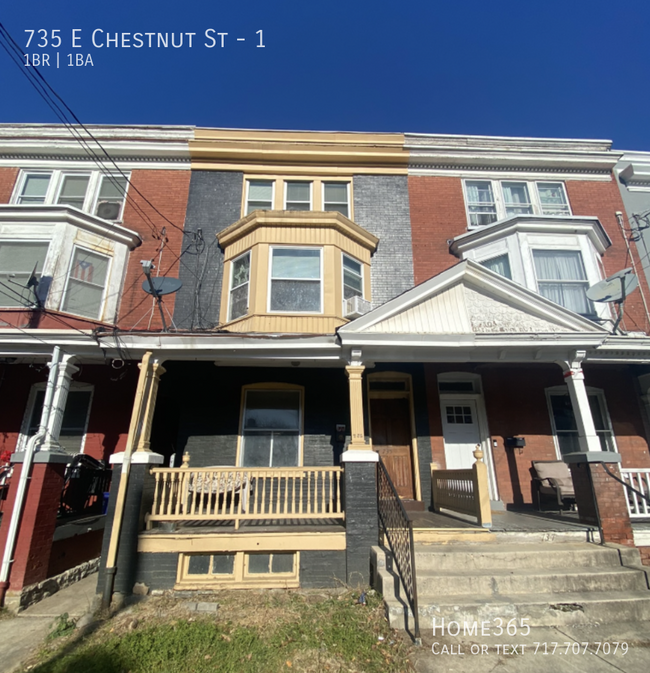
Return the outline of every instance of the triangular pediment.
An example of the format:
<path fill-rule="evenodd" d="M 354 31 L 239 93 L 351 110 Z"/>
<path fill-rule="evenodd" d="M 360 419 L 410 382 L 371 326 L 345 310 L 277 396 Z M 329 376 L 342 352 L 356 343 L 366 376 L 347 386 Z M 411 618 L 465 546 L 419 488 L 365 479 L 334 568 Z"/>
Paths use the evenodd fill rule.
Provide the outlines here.
<path fill-rule="evenodd" d="M 588 319 L 574 313 L 471 261 L 464 261 L 343 327 L 338 331 L 343 334 L 420 334 L 425 335 L 536 334 L 606 333 L 604 329 Z"/>

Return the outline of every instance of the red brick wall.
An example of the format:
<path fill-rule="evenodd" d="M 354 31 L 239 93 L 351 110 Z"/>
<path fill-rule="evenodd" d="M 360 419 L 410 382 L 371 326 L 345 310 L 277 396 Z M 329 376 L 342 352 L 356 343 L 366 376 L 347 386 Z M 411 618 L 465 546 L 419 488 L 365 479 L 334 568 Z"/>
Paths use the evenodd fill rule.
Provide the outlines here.
<path fill-rule="evenodd" d="M 565 182 L 573 215 L 594 216 L 598 217 L 613 244 L 604 254 L 603 261 L 605 272 L 607 276 L 628 267 L 632 266 L 627 250 L 626 244 L 615 214 L 618 210 L 624 214 L 624 222 L 627 222 L 621 195 L 616 180 L 612 177 L 608 182 L 569 180 Z M 644 309 L 640 292 L 636 290 L 625 302 L 625 315 L 623 323 L 627 330 L 648 332 L 650 328 Z M 631 243 L 631 249 L 636 261 L 643 292 L 646 298 L 650 298 L 645 276 L 642 272 L 636 247 Z"/>
<path fill-rule="evenodd" d="M 642 564 L 650 566 L 650 547 L 648 546 L 643 547 L 642 545 L 642 547 L 638 547 L 641 557 Z"/>
<path fill-rule="evenodd" d="M 9 203 L 17 177 L 19 172 L 19 168 L 0 168 L 0 203 Z"/>
<path fill-rule="evenodd" d="M 408 177 L 411 220 L 414 272 L 415 283 L 419 284 L 456 264 L 459 260 L 449 252 L 447 241 L 467 231 L 467 219 L 461 182 L 460 178 L 444 177 Z"/>
<path fill-rule="evenodd" d="M 51 551 L 47 577 L 53 577 L 69 569 L 100 556 L 104 530 L 97 530 L 62 540 L 58 540 L 53 542 Z"/>
<path fill-rule="evenodd" d="M 143 245 L 131 252 L 128 263 L 119 314 L 119 326 L 126 330 L 138 324 L 138 329 L 148 329 L 153 301 L 141 288 L 144 277 L 140 260 L 151 259 L 158 268 L 161 243 L 152 230 L 149 221 L 156 227 L 159 234 L 166 227 L 166 239 L 160 264 L 160 274 L 177 278 L 179 265 L 177 258 L 181 251 L 183 242 L 183 230 L 191 171 L 141 170 L 133 172 L 124 213 L 124 226 L 138 232 L 143 239 Z M 133 188 L 137 188 L 166 218 L 179 227 L 180 231 L 153 210 Z M 163 327 L 156 308 L 150 326 L 153 331 Z M 164 297 L 164 304 L 172 315 L 174 308 L 174 294 Z M 146 216 L 141 215 L 136 206 L 140 207 Z"/>

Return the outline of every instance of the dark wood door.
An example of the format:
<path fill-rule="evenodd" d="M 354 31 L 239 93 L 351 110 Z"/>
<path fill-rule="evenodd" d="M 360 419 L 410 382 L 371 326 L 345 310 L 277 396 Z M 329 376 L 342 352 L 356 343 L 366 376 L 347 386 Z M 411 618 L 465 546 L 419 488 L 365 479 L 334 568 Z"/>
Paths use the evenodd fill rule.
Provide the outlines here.
<path fill-rule="evenodd" d="M 372 438 L 373 447 L 380 455 L 395 486 L 399 495 L 405 499 L 414 499 L 413 469 L 411 451 L 411 429 L 409 403 L 407 399 L 370 399 Z"/>

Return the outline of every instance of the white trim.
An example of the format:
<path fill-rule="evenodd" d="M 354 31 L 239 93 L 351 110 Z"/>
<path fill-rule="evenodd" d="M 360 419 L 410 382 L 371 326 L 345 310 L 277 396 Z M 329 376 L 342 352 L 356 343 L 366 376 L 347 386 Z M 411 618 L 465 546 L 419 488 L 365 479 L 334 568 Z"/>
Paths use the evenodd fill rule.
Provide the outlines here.
<path fill-rule="evenodd" d="M 603 453 L 619 454 L 619 453 L 605 397 L 604 390 L 602 389 L 589 386 L 585 386 L 587 396 L 594 396 L 597 398 L 602 416 L 606 427 L 604 431 L 595 430 L 600 439 L 600 434 L 608 431 L 614 451 L 603 451 Z M 570 398 L 568 387 L 565 383 L 564 385 L 554 386 L 546 388 L 545 391 L 554 444 L 558 461 L 563 459 L 559 443 L 551 401 L 551 396 L 566 396 Z M 576 429 L 575 433 L 578 438 L 578 430 Z M 573 412 L 575 418 L 575 409 Z"/>
<path fill-rule="evenodd" d="M 15 452 L 24 451 L 29 437 L 28 433 L 31 417 L 33 413 L 36 397 L 38 392 L 47 388 L 47 382 L 38 382 L 31 386 L 21 425 L 21 429 L 16 446 Z M 86 415 L 80 446 L 79 453 L 84 453 L 87 432 L 94 396 L 94 385 L 87 383 L 75 381 L 71 381 L 69 385 L 68 396 L 66 399 L 66 407 L 70 392 L 80 392 L 89 391 L 90 395 Z M 65 412 L 65 408 L 62 415 L 63 418 Z"/>
<path fill-rule="evenodd" d="M 361 450 L 357 449 L 348 449 L 341 454 L 340 460 L 342 463 L 349 462 L 377 463 L 379 459 L 379 454 L 368 446 L 370 448 Z"/>
<path fill-rule="evenodd" d="M 323 247 L 313 246 L 281 245 L 269 245 L 269 257 L 267 287 L 267 313 L 275 315 L 290 314 L 321 315 L 324 313 L 324 280 Z M 319 280 L 320 288 L 320 306 L 318 311 L 308 310 L 272 310 L 271 305 L 271 285 L 273 280 L 292 280 L 300 282 L 315 282 L 315 279 L 293 279 L 273 278 L 273 250 L 284 250 L 282 249 L 319 250 L 319 266 L 320 276 Z"/>
<path fill-rule="evenodd" d="M 66 276 L 65 285 L 61 297 L 60 306 L 60 310 L 71 315 L 78 315 L 88 319 L 101 321 L 103 319 L 107 293 L 108 288 L 110 284 L 113 264 L 113 256 L 75 244 L 72 248 L 72 252 L 68 264 L 68 270 Z M 96 255 L 100 257 L 104 257 L 108 260 L 105 279 L 97 317 L 85 316 L 79 313 L 75 313 L 69 310 L 64 308 L 68 292 L 75 255 L 76 250 L 81 250 Z"/>
<path fill-rule="evenodd" d="M 131 464 L 148 464 L 159 465 L 164 464 L 165 458 L 160 454 L 148 451 L 136 451 L 131 454 L 130 460 Z M 123 464 L 124 460 L 125 452 L 123 451 L 111 455 L 109 458 L 109 464 L 119 465 Z"/>
<path fill-rule="evenodd" d="M 283 179 L 284 187 L 283 191 L 284 193 L 283 210 L 290 210 L 287 206 L 288 200 L 288 188 L 289 184 L 296 183 L 307 184 L 309 187 L 309 200 L 308 205 L 310 206 L 306 209 L 295 209 L 299 211 L 302 210 L 309 211 L 313 211 L 313 180 L 287 179 Z M 300 201 L 294 201 L 291 203 L 298 203 L 302 204 L 306 202 Z"/>

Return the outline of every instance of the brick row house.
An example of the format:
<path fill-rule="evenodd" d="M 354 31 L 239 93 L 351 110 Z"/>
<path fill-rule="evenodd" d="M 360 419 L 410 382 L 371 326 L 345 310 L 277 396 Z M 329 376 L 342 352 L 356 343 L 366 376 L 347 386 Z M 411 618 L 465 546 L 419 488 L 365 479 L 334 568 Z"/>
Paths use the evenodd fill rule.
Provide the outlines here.
<path fill-rule="evenodd" d="M 380 455 L 403 503 L 412 511 L 432 509 L 431 469 L 470 469 L 480 446 L 494 509 L 533 505 L 532 460 L 558 460 L 578 454 L 593 476 L 603 463 L 647 483 L 649 352 L 646 278 L 626 299 L 621 321 L 613 305 L 589 300 L 586 289 L 641 260 L 629 236 L 626 213 L 614 172 L 619 157 L 609 142 L 435 135 L 253 131 L 171 128 L 96 128 L 104 146 L 131 178 L 126 190 L 105 186 L 107 168 L 97 173 L 61 129 L 50 127 L 0 128 L 0 198 L 0 281 L 29 295 L 11 293 L 1 316 L 3 391 L 13 392 L 0 413 L 3 447 L 19 456 L 39 425 L 37 409 L 46 408 L 47 362 L 62 372 L 54 393 L 69 388 L 67 403 L 52 401 L 59 414 L 40 416 L 46 430 L 32 469 L 61 471 L 65 458 L 39 463 L 39 454 L 82 451 L 115 464 L 103 540 L 98 590 L 128 594 L 138 582 L 156 590 L 234 587 L 309 587 L 369 581 L 369 548 L 377 542 L 375 466 Z M 163 296 L 160 308 L 171 329 L 164 329 L 153 299 L 141 290 L 143 259 L 153 260 L 163 275 L 181 279 L 179 291 Z M 616 484 L 610 504 L 621 513 L 605 526 L 609 541 L 635 544 L 623 487 Z M 16 553 L 8 591 L 17 591 L 62 569 L 53 545 L 48 569 L 22 570 Z M 102 532 L 68 547 L 98 554 Z M 144 197 L 157 207 L 138 219 L 136 203 Z M 56 493 L 32 501 L 52 512 Z M 12 496 L 10 488 L 0 539 L 3 548 Z M 25 288 L 35 266 L 38 285 Z"/>

